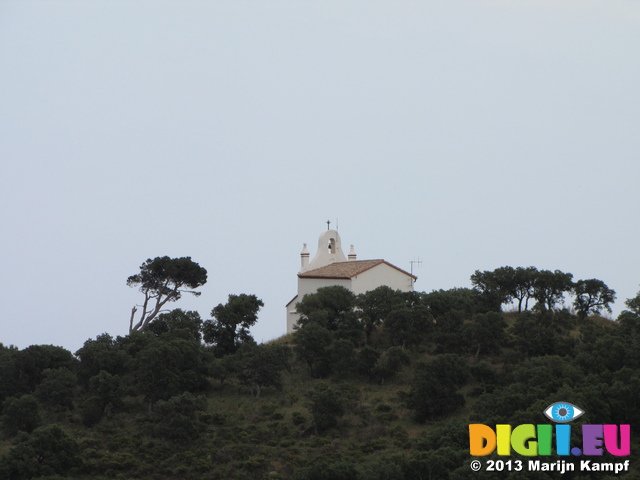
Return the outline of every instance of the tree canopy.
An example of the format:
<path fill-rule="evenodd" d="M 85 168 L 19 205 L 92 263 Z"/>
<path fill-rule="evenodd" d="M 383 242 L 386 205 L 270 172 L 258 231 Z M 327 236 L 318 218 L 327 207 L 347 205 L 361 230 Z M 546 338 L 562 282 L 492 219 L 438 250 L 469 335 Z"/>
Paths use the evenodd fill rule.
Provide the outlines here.
<path fill-rule="evenodd" d="M 226 355 L 235 353 L 241 345 L 254 342 L 249 330 L 257 321 L 260 308 L 265 304 L 254 295 L 242 294 L 238 295 L 229 294 L 227 303 L 217 305 L 211 312 L 213 319 L 205 321 L 203 325 L 203 341 L 214 345 L 216 356 L 220 357 Z"/>
<path fill-rule="evenodd" d="M 148 260 L 140 266 L 140 272 L 127 278 L 127 285 L 131 287 L 139 286 L 144 298 L 141 308 L 139 319 L 134 325 L 135 318 L 138 311 L 138 306 L 134 306 L 131 313 L 129 331 L 142 330 L 159 314 L 166 303 L 180 299 L 183 293 L 189 293 L 199 297 L 200 292 L 192 290 L 205 284 L 207 280 L 207 271 L 189 257 L 173 258 L 166 256 Z"/>
<path fill-rule="evenodd" d="M 611 313 L 610 304 L 614 302 L 616 297 L 615 291 L 609 288 L 603 281 L 596 279 L 589 279 L 576 281 L 573 288 L 575 299 L 573 304 L 577 311 L 579 316 L 583 318 L 589 315 L 589 313 L 600 313 L 603 309 Z"/>
<path fill-rule="evenodd" d="M 611 312 L 610 304 L 615 301 L 615 291 L 609 288 L 603 281 L 596 279 L 579 280 L 573 283 L 573 275 L 559 270 L 539 270 L 534 267 L 514 267 L 506 266 L 490 271 L 477 271 L 470 277 L 474 289 L 485 304 L 495 311 L 499 311 L 502 305 L 517 300 L 518 312 L 528 311 L 531 298 L 537 302 L 535 308 L 540 311 L 545 310 L 551 311 L 564 304 L 564 295 L 569 292 L 575 296 L 573 303 L 579 317 L 584 318 L 592 313 L 600 314 L 603 310 Z"/>
<path fill-rule="evenodd" d="M 89 341 L 73 355 L 61 347 L 37 345 L 21 349 L 0 345 L 0 418 L 0 479 L 35 480 L 138 478 L 198 478 L 202 480 L 272 478 L 287 480 L 333 479 L 390 480 L 429 478 L 460 480 L 469 476 L 469 423 L 534 424 L 544 421 L 544 408 L 561 398 L 585 409 L 584 421 L 593 424 L 629 424 L 636 436 L 640 419 L 640 294 L 628 301 L 617 322 L 594 315 L 612 303 L 614 292 L 599 280 L 578 280 L 555 297 L 529 308 L 527 300 L 535 299 L 533 281 L 518 276 L 524 272 L 537 279 L 538 269 L 503 267 L 477 276 L 515 306 L 511 312 L 498 311 L 495 298 L 476 289 L 458 288 L 429 292 L 401 292 L 382 288 L 356 296 L 341 287 L 329 288 L 303 298 L 303 321 L 295 333 L 258 345 L 249 334 L 263 302 L 253 294 L 230 295 L 227 302 L 212 309 L 212 319 L 203 322 L 198 312 L 176 309 L 158 314 L 145 328 L 117 338 L 104 333 Z M 555 479 L 558 472 L 518 472 L 517 479 Z M 544 270 L 543 276 L 566 280 L 571 274 Z M 570 292 L 575 309 L 560 308 Z M 638 478 L 636 471 L 621 473 L 620 478 Z M 483 470 L 477 478 L 495 478 Z"/>

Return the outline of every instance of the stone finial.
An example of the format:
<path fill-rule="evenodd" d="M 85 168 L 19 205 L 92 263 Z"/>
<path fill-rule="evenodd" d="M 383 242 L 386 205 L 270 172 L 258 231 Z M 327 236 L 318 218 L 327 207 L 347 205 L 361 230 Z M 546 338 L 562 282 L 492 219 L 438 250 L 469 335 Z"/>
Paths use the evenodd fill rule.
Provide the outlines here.
<path fill-rule="evenodd" d="M 301 256 L 301 272 L 307 270 L 309 266 L 309 262 L 310 254 L 307 248 L 307 243 L 303 243 L 303 248 L 300 254 Z"/>

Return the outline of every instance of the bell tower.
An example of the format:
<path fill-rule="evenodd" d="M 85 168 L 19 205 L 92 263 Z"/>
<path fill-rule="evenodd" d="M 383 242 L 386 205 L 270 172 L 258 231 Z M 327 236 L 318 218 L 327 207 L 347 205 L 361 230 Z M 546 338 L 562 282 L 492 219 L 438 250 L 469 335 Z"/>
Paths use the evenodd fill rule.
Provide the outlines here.
<path fill-rule="evenodd" d="M 343 262 L 347 261 L 342 249 L 340 236 L 336 230 L 325 230 L 320 236 L 318 242 L 318 248 L 316 254 L 310 262 L 308 268 L 310 270 L 338 262 Z"/>

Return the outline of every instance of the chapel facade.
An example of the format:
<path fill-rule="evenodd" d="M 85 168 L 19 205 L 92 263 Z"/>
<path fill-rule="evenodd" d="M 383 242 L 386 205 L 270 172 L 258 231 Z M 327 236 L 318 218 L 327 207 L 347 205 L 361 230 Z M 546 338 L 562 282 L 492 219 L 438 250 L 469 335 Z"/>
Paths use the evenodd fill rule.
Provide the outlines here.
<path fill-rule="evenodd" d="M 395 290 L 406 291 L 413 291 L 413 287 L 417 277 L 401 269 L 382 259 L 366 260 L 357 260 L 357 256 L 353 245 L 350 246 L 350 250 L 346 258 L 343 251 L 340 236 L 337 230 L 328 229 L 321 234 L 318 241 L 318 248 L 312 260 L 305 243 L 301 253 L 301 267 L 298 273 L 298 293 L 286 306 L 286 317 L 287 333 L 292 333 L 299 319 L 299 315 L 296 310 L 296 305 L 305 295 L 314 293 L 321 287 L 338 285 L 343 286 L 357 295 L 374 289 L 381 286 L 387 286 Z"/>

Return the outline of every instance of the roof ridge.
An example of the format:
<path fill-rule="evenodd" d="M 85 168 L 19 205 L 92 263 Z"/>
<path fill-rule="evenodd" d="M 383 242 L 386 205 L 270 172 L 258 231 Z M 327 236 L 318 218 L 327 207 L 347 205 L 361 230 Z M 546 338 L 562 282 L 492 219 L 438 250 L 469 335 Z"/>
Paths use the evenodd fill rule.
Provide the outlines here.
<path fill-rule="evenodd" d="M 361 260 L 336 262 L 304 272 L 298 273 L 298 277 L 303 278 L 322 278 L 345 279 L 350 279 L 384 263 L 412 277 L 417 278 L 409 273 L 382 259 L 371 259 L 369 260 Z"/>

